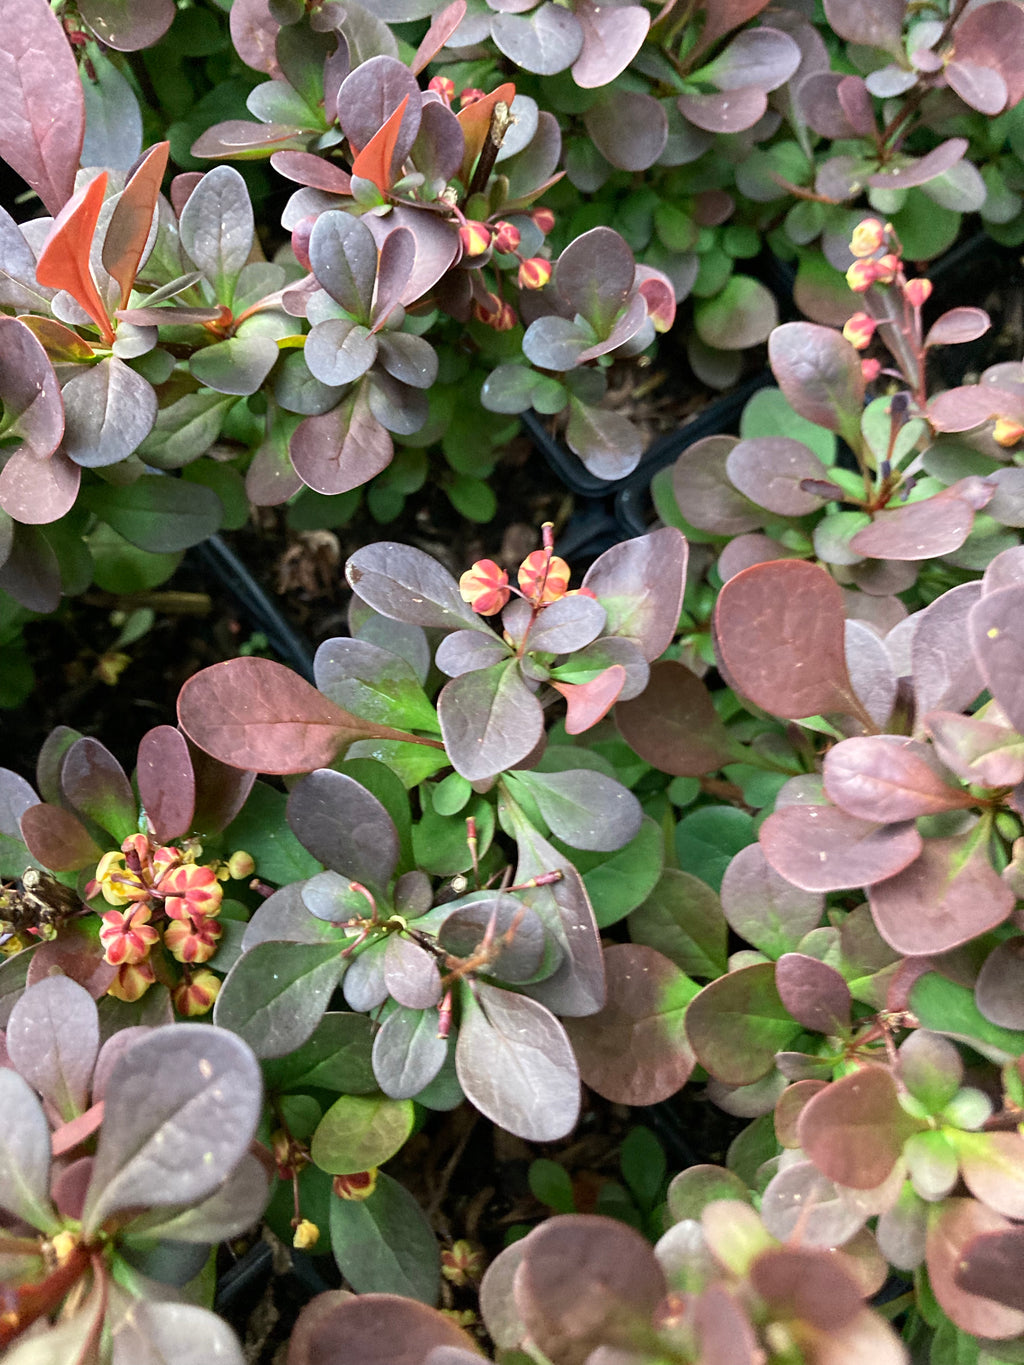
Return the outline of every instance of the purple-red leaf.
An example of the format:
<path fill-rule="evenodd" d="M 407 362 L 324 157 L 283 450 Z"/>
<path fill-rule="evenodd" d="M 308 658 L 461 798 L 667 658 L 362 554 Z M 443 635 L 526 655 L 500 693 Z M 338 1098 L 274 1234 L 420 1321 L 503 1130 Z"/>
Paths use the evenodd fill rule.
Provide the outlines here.
<path fill-rule="evenodd" d="M 643 758 L 661 770 L 674 775 L 697 776 L 716 771 L 735 757 L 733 745 L 703 682 L 683 664 L 669 659 L 653 664 L 648 686 L 640 696 L 619 704 L 616 710 L 616 722 L 624 739 Z"/>
<path fill-rule="evenodd" d="M 0 7 L 0 32 L 4 33 L 0 54 L 0 88 L 4 93 L 0 106 L 0 155 L 38 193 L 50 214 L 56 216 L 72 194 L 86 127 L 84 100 L 75 59 L 60 22 L 45 0 L 2 0 Z"/>
<path fill-rule="evenodd" d="M 841 975 L 835 968 L 804 953 L 785 953 L 776 964 L 776 985 L 783 1003 L 791 1016 L 806 1028 L 822 1034 L 833 1035 L 849 1025 L 851 1000 L 849 988 Z"/>
<path fill-rule="evenodd" d="M 121 287 L 120 308 L 126 307 L 149 234 L 168 157 L 169 143 L 165 141 L 154 146 L 145 156 L 126 185 L 118 200 L 105 234 L 102 251 L 103 265 Z"/>
<path fill-rule="evenodd" d="M 141 803 L 146 813 L 153 834 L 160 843 L 166 843 L 187 833 L 191 829 L 195 806 L 196 783 L 187 742 L 183 734 L 173 726 L 163 725 L 148 731 L 139 743 L 136 779 Z"/>
<path fill-rule="evenodd" d="M 61 770 L 61 785 L 64 796 L 77 811 L 113 835 L 118 844 L 137 830 L 137 805 L 128 779 L 121 765 L 104 745 L 91 737 L 82 737 L 69 748 Z"/>
<path fill-rule="evenodd" d="M 969 1249 L 979 1235 L 1008 1233 L 1013 1226 L 1006 1218 L 974 1199 L 956 1197 L 945 1200 L 934 1212 L 929 1221 L 926 1248 L 926 1258 L 930 1285 L 941 1308 L 957 1327 L 970 1334 L 996 1340 L 1015 1338 L 1024 1333 L 1024 1309 L 1004 1305 L 984 1296 L 984 1287 L 968 1289 L 961 1284 L 961 1276 L 970 1268 Z M 1016 1273 L 1019 1282 L 1021 1268 L 1017 1264 Z"/>
<path fill-rule="evenodd" d="M 651 17 L 647 10 L 637 5 L 616 7 L 598 5 L 592 0 L 581 0 L 573 8 L 583 33 L 583 47 L 572 68 L 572 76 L 577 86 L 587 89 L 595 88 L 608 84 L 625 69 L 639 50 L 650 27 Z"/>
<path fill-rule="evenodd" d="M 1021 626 L 1024 607 L 1024 587 L 1008 587 L 985 595 L 971 609 L 968 621 L 971 643 L 986 684 L 1012 724 L 1019 732 L 1024 732 L 1024 631 Z"/>
<path fill-rule="evenodd" d="M 985 841 L 979 841 L 976 827 L 963 836 L 925 840 L 919 857 L 897 874 L 870 886 L 868 895 L 877 928 L 884 939 L 898 951 L 912 957 L 947 952 L 980 936 L 1008 919 L 1016 900 L 1010 887 L 992 867 Z"/>
<path fill-rule="evenodd" d="M 683 535 L 673 527 L 665 527 L 643 536 L 625 541 L 603 553 L 586 572 L 582 586 L 593 593 L 608 614 L 604 633 L 633 640 L 649 662 L 658 659 L 671 642 L 677 628 L 684 590 L 689 547 Z"/>
<path fill-rule="evenodd" d="M 860 419 L 864 394 L 864 383 L 859 353 L 836 329 L 812 323 L 796 322 L 783 324 L 775 329 L 769 339 L 769 358 L 774 375 L 790 405 L 801 415 L 818 425 L 852 438 L 855 445 L 859 445 Z"/>
<path fill-rule="evenodd" d="M 882 735 L 847 739 L 830 750 L 825 758 L 824 771 L 825 792 L 834 803 L 849 814 L 869 821 L 896 822 L 970 806 L 974 803 L 968 794 L 948 784 L 937 771 L 928 749 L 923 745 L 899 736 Z"/>
<path fill-rule="evenodd" d="M 369 392 L 365 382 L 329 412 L 304 418 L 292 435 L 289 450 L 295 470 L 305 484 L 320 493 L 330 495 L 349 491 L 366 483 L 390 464 L 394 451 L 392 438 L 370 410 Z"/>
<path fill-rule="evenodd" d="M 32 856 L 41 864 L 56 872 L 95 867 L 103 853 L 82 824 L 71 812 L 61 807 L 44 803 L 29 807 L 21 816 L 20 825 L 21 835 Z"/>
<path fill-rule="evenodd" d="M 690 1002 L 686 1018 L 687 1035 L 700 1063 L 717 1079 L 731 1085 L 747 1085 L 759 1080 L 773 1068 L 776 1052 L 786 1047 L 800 1029 L 783 1004 L 776 985 L 774 964 L 761 962 L 729 972 L 706 987 Z"/>
<path fill-rule="evenodd" d="M 856 1189 L 874 1189 L 886 1180 L 901 1153 L 904 1139 L 916 1126 L 900 1107 L 896 1084 L 891 1074 L 881 1067 L 865 1066 L 831 1083 L 812 1097 L 801 1111 L 797 1126 L 801 1146 L 808 1157 L 822 1173 L 837 1184 Z"/>
<path fill-rule="evenodd" d="M 604 956 L 608 995 L 604 1007 L 596 1014 L 570 1021 L 568 1027 L 584 1082 L 611 1102 L 633 1105 L 655 1104 L 677 1092 L 688 1080 L 696 1061 L 686 1037 L 684 1022 L 685 1008 L 696 992 L 695 985 L 668 957 L 643 944 L 615 944 L 605 949 Z M 616 1048 L 608 1048 L 608 1037 L 616 1038 Z"/>
<path fill-rule="evenodd" d="M 949 310 L 940 316 L 930 328 L 925 338 L 925 346 L 960 344 L 974 340 L 985 334 L 991 327 L 991 319 L 984 310 L 973 307 L 958 307 Z"/>
<path fill-rule="evenodd" d="M 919 856 L 924 842 L 912 822 L 885 825 L 856 818 L 832 806 L 791 805 L 775 811 L 760 827 L 759 840 L 766 859 L 778 873 L 798 887 L 810 891 L 826 891 L 865 886 L 896 876 Z"/>
<path fill-rule="evenodd" d="M 934 558 L 951 553 L 962 545 L 973 527 L 974 513 L 984 507 L 995 494 L 995 487 L 974 475 L 957 482 L 932 497 L 875 513 L 872 523 L 857 532 L 850 541 L 850 549 L 870 557 L 910 561 Z"/>
<path fill-rule="evenodd" d="M 437 708 L 445 748 L 454 767 L 470 782 L 492 777 L 501 771 L 515 767 L 527 757 L 541 740 L 544 730 L 543 710 L 523 680 L 516 660 L 506 660 L 490 667 L 459 675 L 446 684 L 438 697 Z"/>
<path fill-rule="evenodd" d="M 777 716 L 795 719 L 837 711 L 847 714 L 862 715 L 862 708 L 853 690 L 846 667 L 842 593 L 834 579 L 824 569 L 804 561 L 792 560 L 757 564 L 732 577 L 720 591 L 714 615 L 715 639 L 721 666 L 732 685 L 750 701 Z"/>
<path fill-rule="evenodd" d="M 460 24 L 466 12 L 466 0 L 454 0 L 433 17 L 427 32 L 424 36 L 409 67 L 414 75 L 418 75 L 430 62 L 444 46 Z"/>
<path fill-rule="evenodd" d="M 302 773 L 329 766 L 342 748 L 356 740 L 372 738 L 405 740 L 440 747 L 397 730 L 363 721 L 338 707 L 300 677 L 274 661 L 254 657 L 231 660 L 204 669 L 186 682 L 179 695 L 178 714 L 181 727 L 192 741 L 221 762 L 232 767 L 267 773 Z"/>

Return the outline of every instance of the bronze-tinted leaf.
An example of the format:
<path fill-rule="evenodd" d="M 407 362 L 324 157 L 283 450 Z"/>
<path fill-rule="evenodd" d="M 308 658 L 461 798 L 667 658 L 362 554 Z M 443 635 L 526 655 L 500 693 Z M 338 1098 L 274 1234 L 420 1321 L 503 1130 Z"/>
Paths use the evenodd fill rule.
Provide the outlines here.
<path fill-rule="evenodd" d="M 195 805 L 195 779 L 186 739 L 180 731 L 170 726 L 160 726 L 147 732 L 139 744 L 136 779 L 141 803 L 157 840 L 162 843 L 181 837 L 191 829 Z"/>
<path fill-rule="evenodd" d="M 759 830 L 760 845 L 769 864 L 788 881 L 808 891 L 826 891 L 871 885 L 894 876 L 910 865 L 920 853 L 924 842 L 911 821 L 887 825 L 855 818 L 834 807 L 790 805 L 773 812 Z"/>
<path fill-rule="evenodd" d="M 785 953 L 776 964 L 776 985 L 783 1003 L 793 1018 L 812 1031 L 828 1035 L 836 1034 L 850 1025 L 851 993 L 840 973 L 828 964 L 801 952 Z"/>
<path fill-rule="evenodd" d="M 987 1299 L 995 1299 L 998 1303 L 1024 1314 L 1024 1284 L 1019 1269 L 1024 1260 L 1024 1227 L 1018 1226 L 978 1233 L 967 1241 L 960 1249 L 960 1262 L 955 1272 L 955 1286 L 969 1293 Z"/>
<path fill-rule="evenodd" d="M 927 746 L 900 736 L 880 735 L 849 738 L 828 751 L 824 765 L 824 784 L 827 795 L 842 810 L 861 819 L 878 822 L 897 822 L 972 806 L 973 800 L 967 793 L 944 780 Z"/>
<path fill-rule="evenodd" d="M 772 1069 L 776 1052 L 786 1047 L 800 1029 L 784 1007 L 775 984 L 775 969 L 773 963 L 756 963 L 730 972 L 705 987 L 690 1004 L 686 1020 L 687 1033 L 698 1060 L 716 1078 L 728 1084 L 745 1085 L 758 1080 Z"/>
<path fill-rule="evenodd" d="M 862 1066 L 816 1093 L 803 1108 L 797 1123 L 801 1147 L 818 1169 L 837 1184 L 860 1190 L 874 1189 L 887 1179 L 901 1152 L 905 1138 L 919 1126 L 900 1108 L 896 1084 L 890 1073 L 882 1067 Z"/>
<path fill-rule="evenodd" d="M 289 1352 L 290 1365 L 322 1365 L 326 1362 L 345 1359 L 365 1365 L 421 1365 L 434 1350 L 455 1349 L 480 1356 L 473 1339 L 450 1318 L 423 1303 L 398 1295 L 370 1293 L 355 1296 L 347 1291 L 339 1290 L 319 1294 L 304 1306 L 290 1337 Z"/>
<path fill-rule="evenodd" d="M 946 952 L 975 938 L 1007 920 L 1016 902 L 1011 888 L 992 867 L 985 840 L 979 840 L 977 827 L 962 836 L 925 840 L 919 857 L 898 873 L 872 885 L 868 893 L 874 920 L 882 937 L 898 951 L 913 957 Z"/>
<path fill-rule="evenodd" d="M 790 404 L 800 415 L 817 424 L 842 435 L 860 447 L 860 415 L 863 404 L 864 384 L 858 351 L 834 329 L 813 323 L 795 322 L 778 326 L 769 338 L 769 355 L 771 366 L 779 385 Z"/>
<path fill-rule="evenodd" d="M 697 776 L 716 771 L 736 756 L 734 746 L 703 682 L 683 664 L 672 660 L 663 660 L 652 665 L 649 685 L 639 697 L 617 704 L 615 716 L 620 733 L 637 754 L 662 771 L 681 776 Z"/>
<path fill-rule="evenodd" d="M 968 624 L 973 650 L 986 683 L 1005 714 L 1018 731 L 1024 731 L 1024 632 L 1021 628 L 1021 613 L 1024 608 L 1024 587 L 1007 587 L 985 595 L 971 608 Z"/>
<path fill-rule="evenodd" d="M 583 1214 L 554 1217 L 536 1228 L 524 1245 L 523 1259 L 515 1279 L 515 1301 L 530 1335 L 543 1352 L 563 1365 L 581 1365 L 596 1347 L 630 1348 L 638 1331 L 648 1331 L 652 1313 L 667 1291 L 665 1276 L 650 1246 L 639 1233 L 617 1221 Z"/>
<path fill-rule="evenodd" d="M 182 729 L 195 744 L 229 767 L 269 773 L 297 773 L 329 766 L 341 749 L 354 740 L 368 738 L 408 739 L 412 742 L 427 743 L 387 727 L 365 722 L 338 708 L 302 678 L 273 661 L 253 657 L 230 660 L 203 670 L 186 682 L 179 696 L 178 713 Z"/>
<path fill-rule="evenodd" d="M 1007 1306 L 961 1285 L 961 1275 L 969 1272 L 970 1262 L 966 1255 L 974 1239 L 982 1234 L 1000 1234 L 1008 1232 L 1012 1226 L 1006 1218 L 973 1199 L 951 1197 L 932 1210 L 928 1226 L 926 1255 L 930 1285 L 940 1306 L 957 1327 L 970 1334 L 996 1340 L 1015 1338 L 1024 1332 L 1024 1309 Z"/>
<path fill-rule="evenodd" d="M 544 719 L 539 702 L 523 681 L 517 661 L 506 660 L 486 668 L 463 674 L 446 683 L 438 698 L 437 707 L 445 749 L 454 768 L 470 781 L 485 779 L 516 766 L 530 754 L 543 737 Z"/>
<path fill-rule="evenodd" d="M 604 1007 L 596 1014 L 570 1021 L 567 1025 L 585 1083 L 612 1102 L 634 1105 L 654 1104 L 677 1092 L 689 1078 L 696 1061 L 687 1040 L 684 1025 L 685 1010 L 698 987 L 663 954 L 642 944 L 615 944 L 604 950 L 608 996 Z"/>
<path fill-rule="evenodd" d="M 824 569 L 804 561 L 788 560 L 754 565 L 731 578 L 722 588 L 715 609 L 714 626 L 717 649 L 722 667 L 735 688 L 755 704 L 780 717 L 796 719 L 831 712 L 858 714 L 863 710 L 852 688 L 846 666 L 841 589 Z"/>

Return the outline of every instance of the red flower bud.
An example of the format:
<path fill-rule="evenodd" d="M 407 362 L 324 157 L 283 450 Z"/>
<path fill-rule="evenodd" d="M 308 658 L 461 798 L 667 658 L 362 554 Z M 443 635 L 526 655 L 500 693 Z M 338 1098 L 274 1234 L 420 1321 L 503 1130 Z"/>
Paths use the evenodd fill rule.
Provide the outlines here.
<path fill-rule="evenodd" d="M 861 370 L 865 381 L 869 383 L 877 379 L 881 371 L 881 364 L 879 360 L 875 359 L 866 359 L 861 361 Z"/>
<path fill-rule="evenodd" d="M 551 232 L 555 224 L 555 215 L 549 208 L 543 207 L 539 207 L 532 210 L 529 216 L 537 228 L 545 235 Z"/>
<path fill-rule="evenodd" d="M 119 967 L 117 976 L 107 990 L 107 994 L 120 1000 L 131 1003 L 141 998 L 156 979 L 153 967 L 148 961 L 136 963 L 125 963 Z"/>
<path fill-rule="evenodd" d="M 874 284 L 878 278 L 877 261 L 862 259 L 854 262 L 848 269 L 845 276 L 848 286 L 853 292 L 864 293 Z"/>
<path fill-rule="evenodd" d="M 494 247 L 498 252 L 506 254 L 515 252 L 519 247 L 521 240 L 521 234 L 518 228 L 512 223 L 503 220 L 495 224 L 494 240 Z"/>
<path fill-rule="evenodd" d="M 843 335 L 857 350 L 864 350 L 870 342 L 876 329 L 876 321 L 864 312 L 857 312 L 851 316 L 843 328 Z"/>
<path fill-rule="evenodd" d="M 465 220 L 459 228 L 459 235 L 464 255 L 471 257 L 477 257 L 487 251 L 491 244 L 491 229 L 484 223 L 472 220 Z"/>
<path fill-rule="evenodd" d="M 462 90 L 459 97 L 460 108 L 465 108 L 469 105 L 477 102 L 485 97 L 485 92 L 478 88 L 469 87 Z"/>
<path fill-rule="evenodd" d="M 552 273 L 551 263 L 542 257 L 534 257 L 523 261 L 520 265 L 518 275 L 518 283 L 521 288 L 533 290 L 541 289 L 549 283 Z"/>

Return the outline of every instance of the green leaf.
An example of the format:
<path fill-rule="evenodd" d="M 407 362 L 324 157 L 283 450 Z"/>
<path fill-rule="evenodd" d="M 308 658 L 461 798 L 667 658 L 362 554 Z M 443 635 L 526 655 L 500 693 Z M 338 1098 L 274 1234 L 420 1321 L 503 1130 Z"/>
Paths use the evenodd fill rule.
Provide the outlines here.
<path fill-rule="evenodd" d="M 374 1028 L 370 1018 L 361 1014 L 340 1012 L 326 1014 L 306 1042 L 281 1058 L 263 1061 L 263 1072 L 267 1088 L 277 1090 L 316 1087 L 352 1094 L 367 1094 L 377 1089 L 371 1061 Z"/>
<path fill-rule="evenodd" d="M 440 1260 L 437 1239 L 419 1204 L 404 1186 L 385 1173 L 380 1172 L 372 1195 L 364 1200 L 331 1199 L 330 1232 L 333 1253 L 339 1269 L 357 1294 L 374 1293 L 396 1294 L 432 1305 L 436 1303 L 440 1286 Z"/>
<path fill-rule="evenodd" d="M 94 582 L 102 590 L 117 594 L 128 594 L 147 591 L 166 581 L 179 566 L 182 552 L 171 554 L 155 554 L 136 548 L 110 527 L 101 523 L 88 536 L 88 546 L 94 561 Z"/>
<path fill-rule="evenodd" d="M 684 817 L 676 827 L 676 847 L 681 868 L 700 878 L 715 890 L 719 892 L 726 868 L 734 855 L 741 849 L 754 841 L 756 834 L 753 817 L 744 812 L 728 806 L 708 806 L 699 809 Z"/>
<path fill-rule="evenodd" d="M 573 849 L 569 856 L 581 874 L 599 926 L 605 929 L 634 911 L 651 893 L 660 876 L 664 859 L 664 840 L 660 826 L 653 819 L 645 816 L 638 832 L 631 841 L 622 848 L 608 855 Z M 556 839 L 556 846 L 569 848 Z"/>
<path fill-rule="evenodd" d="M 253 850 L 258 875 L 265 880 L 281 885 L 307 878 L 322 870 L 321 865 L 298 841 L 285 818 L 287 795 L 257 780 L 242 810 L 223 835 L 227 847 Z"/>
<path fill-rule="evenodd" d="M 169 554 L 196 545 L 217 531 L 223 518 L 223 506 L 220 499 L 212 489 L 160 475 L 144 475 L 133 483 L 121 486 L 105 485 L 84 488 L 80 495 L 82 503 L 137 548 L 154 553 Z"/>
<path fill-rule="evenodd" d="M 1019 1057 L 1024 1051 L 1024 1031 L 1013 1030 L 991 1023 L 979 1010 L 970 989 L 950 981 L 934 972 L 928 972 L 915 982 L 910 993 L 910 1008 L 917 1017 L 921 1027 L 964 1041 L 997 1065 L 1002 1065 Z"/>
<path fill-rule="evenodd" d="M 182 473 L 182 479 L 190 483 L 204 485 L 213 491 L 220 500 L 223 510 L 221 525 L 226 530 L 239 530 L 248 523 L 250 507 L 242 475 L 232 466 L 203 458 L 187 466 Z"/>
<path fill-rule="evenodd" d="M 652 1132 L 644 1126 L 638 1126 L 630 1129 L 623 1144 L 620 1159 L 622 1175 L 642 1210 L 651 1211 L 660 1199 L 667 1170 L 667 1159 L 661 1144 Z"/>
<path fill-rule="evenodd" d="M 309 1039 L 323 1015 L 346 965 L 337 942 L 318 944 L 268 941 L 260 943 L 242 956 L 227 975 L 215 1005 L 214 1022 L 244 1037 L 259 1058 L 283 1057 Z"/>
<path fill-rule="evenodd" d="M 774 963 L 757 963 L 720 977 L 702 990 L 689 1005 L 686 1022 L 688 1037 L 699 1060 L 713 1076 L 729 1085 L 746 1085 L 758 1080 L 772 1069 L 776 1052 L 786 1047 L 801 1029 L 783 1006 L 775 982 Z"/>
<path fill-rule="evenodd" d="M 628 927 L 632 940 L 658 949 L 690 976 L 713 979 L 723 975 L 727 969 L 728 926 L 717 893 L 704 881 L 690 873 L 666 867 L 648 898 L 630 916 Z"/>
<path fill-rule="evenodd" d="M 779 320 L 776 299 L 764 285 L 750 277 L 734 274 L 719 294 L 695 304 L 694 321 L 698 335 L 707 345 L 726 350 L 741 350 L 765 341 Z"/>
<path fill-rule="evenodd" d="M 530 1190 L 538 1201 L 559 1214 L 572 1214 L 577 1212 L 571 1178 L 563 1165 L 547 1158 L 538 1158 L 530 1163 L 528 1170 L 528 1179 Z"/>
<path fill-rule="evenodd" d="M 361 1096 L 343 1095 L 328 1110 L 313 1136 L 311 1147 L 312 1159 L 318 1166 L 332 1174 L 350 1174 L 363 1172 L 388 1160 L 402 1147 L 413 1129 L 414 1107 L 411 1100 L 394 1100 L 381 1096 Z"/>

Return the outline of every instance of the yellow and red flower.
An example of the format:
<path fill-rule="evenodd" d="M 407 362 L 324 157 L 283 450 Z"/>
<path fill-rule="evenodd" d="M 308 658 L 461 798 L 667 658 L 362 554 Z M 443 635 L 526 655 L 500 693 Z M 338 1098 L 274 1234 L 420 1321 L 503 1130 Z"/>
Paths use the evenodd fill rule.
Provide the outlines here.
<path fill-rule="evenodd" d="M 215 919 L 203 917 L 173 919 L 164 929 L 163 940 L 168 951 L 180 962 L 188 964 L 207 962 L 215 954 L 223 929 Z"/>
<path fill-rule="evenodd" d="M 219 913 L 223 895 L 223 890 L 213 868 L 192 863 L 185 863 L 174 868 L 161 879 L 158 890 L 164 901 L 165 912 L 174 920 L 180 920 L 190 917 L 212 917 Z"/>
<path fill-rule="evenodd" d="M 133 1003 L 142 997 L 156 979 L 154 970 L 149 960 L 136 963 L 125 963 L 119 967 L 117 976 L 107 990 L 108 995 L 128 1003 Z"/>
<path fill-rule="evenodd" d="M 126 913 L 119 910 L 111 910 L 101 916 L 102 924 L 99 935 L 107 962 L 115 966 L 139 964 L 145 960 L 152 946 L 159 941 L 159 932 L 149 922 L 152 913 L 148 905 L 137 905 Z"/>
<path fill-rule="evenodd" d="M 332 1185 L 333 1194 L 346 1201 L 363 1201 L 370 1197 L 376 1188 L 378 1168 L 374 1167 L 366 1171 L 335 1176 Z"/>
<path fill-rule="evenodd" d="M 998 445 L 1008 449 L 1018 444 L 1024 437 L 1024 425 L 1018 419 L 1002 416 L 996 420 L 993 430 L 993 438 Z"/>
<path fill-rule="evenodd" d="M 476 257 L 485 253 L 491 245 L 491 231 L 487 224 L 479 221 L 467 219 L 460 224 L 459 235 L 464 255 L 468 257 Z"/>
<path fill-rule="evenodd" d="M 868 218 L 861 221 L 853 231 L 849 247 L 851 254 L 859 258 L 869 257 L 884 244 L 886 235 L 885 228 L 881 222 L 874 218 Z"/>
<path fill-rule="evenodd" d="M 204 969 L 189 975 L 171 991 L 171 998 L 177 1012 L 186 1017 L 196 1017 L 208 1013 L 213 1006 L 222 984 L 220 979 L 212 971 Z"/>
<path fill-rule="evenodd" d="M 869 344 L 876 329 L 876 321 L 865 312 L 857 312 L 850 317 L 844 326 L 842 334 L 857 350 L 864 350 Z"/>
<path fill-rule="evenodd" d="M 531 552 L 522 563 L 518 571 L 517 580 L 524 595 L 534 606 L 544 606 L 566 595 L 570 576 L 570 569 L 566 562 L 546 548 Z"/>
<path fill-rule="evenodd" d="M 495 615 L 503 609 L 511 596 L 508 575 L 494 560 L 486 559 L 475 562 L 472 567 L 461 575 L 459 583 L 460 596 L 479 614 L 485 616 Z"/>
<path fill-rule="evenodd" d="M 502 219 L 494 225 L 494 234 L 493 241 L 496 252 L 510 254 L 518 250 L 521 242 L 521 234 L 519 230 L 514 224 Z"/>
<path fill-rule="evenodd" d="M 854 292 L 863 293 L 876 283 L 878 276 L 877 262 L 871 259 L 858 259 L 848 269 L 845 276 L 848 287 Z"/>
<path fill-rule="evenodd" d="M 450 105 L 455 93 L 455 84 L 450 78 L 442 76 L 434 76 L 428 83 L 427 89 L 439 94 L 444 102 Z"/>

